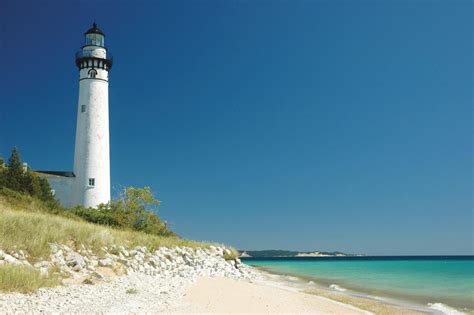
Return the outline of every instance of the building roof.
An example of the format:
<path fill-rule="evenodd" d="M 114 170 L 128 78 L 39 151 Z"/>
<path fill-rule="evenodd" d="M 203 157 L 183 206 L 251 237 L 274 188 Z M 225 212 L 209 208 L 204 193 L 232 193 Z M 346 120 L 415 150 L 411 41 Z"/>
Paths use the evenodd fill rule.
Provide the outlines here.
<path fill-rule="evenodd" d="M 75 174 L 73 172 L 63 171 L 44 171 L 36 170 L 35 172 L 43 174 L 50 175 L 66 177 L 75 177 Z"/>

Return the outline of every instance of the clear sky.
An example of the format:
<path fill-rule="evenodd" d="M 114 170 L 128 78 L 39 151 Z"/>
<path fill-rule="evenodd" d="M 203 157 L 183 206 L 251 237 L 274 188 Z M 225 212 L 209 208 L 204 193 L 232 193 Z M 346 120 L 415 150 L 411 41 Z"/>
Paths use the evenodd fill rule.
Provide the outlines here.
<path fill-rule="evenodd" d="M 78 75 L 73 56 L 83 43 L 83 34 L 95 19 L 106 35 L 106 45 L 115 57 L 110 77 L 111 178 L 114 191 L 124 186 L 151 186 L 162 203 L 160 214 L 180 234 L 188 238 L 223 242 L 242 249 L 336 250 L 369 254 L 474 254 L 473 241 L 473 39 L 473 1 L 234 1 L 25 1 L 1 0 L 0 5 L 0 154 L 7 157 L 15 144 L 33 169 L 72 170 L 78 91 Z"/>

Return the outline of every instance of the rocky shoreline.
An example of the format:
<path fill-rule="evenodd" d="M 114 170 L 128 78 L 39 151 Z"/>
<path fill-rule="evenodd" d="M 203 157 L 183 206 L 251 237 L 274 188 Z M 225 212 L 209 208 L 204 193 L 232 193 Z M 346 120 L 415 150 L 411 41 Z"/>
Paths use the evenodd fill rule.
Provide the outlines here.
<path fill-rule="evenodd" d="M 51 288 L 43 288 L 32 294 L 8 293 L 0 294 L 0 309 L 6 313 L 55 313 L 59 312 L 78 313 L 112 313 L 157 312 L 171 310 L 174 303 L 182 297 L 187 287 L 193 283 L 200 277 L 224 277 L 234 279 L 256 280 L 260 278 L 259 272 L 250 267 L 241 263 L 239 259 L 224 259 L 231 257 L 231 251 L 227 248 L 211 246 L 207 248 L 176 247 L 172 248 L 161 247 L 157 250 L 152 252 L 145 247 L 139 247 L 129 250 L 123 247 L 103 248 L 104 255 L 97 256 L 91 249 L 82 248 L 76 251 L 65 245 L 51 244 L 51 257 L 47 260 L 41 260 L 33 264 L 28 261 L 28 255 L 22 251 L 7 253 L 0 250 L 0 264 L 14 264 L 29 265 L 46 275 L 54 270 L 62 275 L 64 285 Z"/>

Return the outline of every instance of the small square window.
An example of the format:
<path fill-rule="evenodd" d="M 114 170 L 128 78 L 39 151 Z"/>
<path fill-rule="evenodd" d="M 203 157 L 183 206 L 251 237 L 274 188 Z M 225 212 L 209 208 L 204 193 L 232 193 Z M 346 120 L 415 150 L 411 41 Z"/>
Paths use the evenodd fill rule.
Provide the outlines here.
<path fill-rule="evenodd" d="M 88 186 L 93 187 L 95 186 L 95 178 L 89 178 L 88 182 Z"/>
<path fill-rule="evenodd" d="M 81 105 L 81 111 L 83 114 L 86 110 L 86 105 Z"/>

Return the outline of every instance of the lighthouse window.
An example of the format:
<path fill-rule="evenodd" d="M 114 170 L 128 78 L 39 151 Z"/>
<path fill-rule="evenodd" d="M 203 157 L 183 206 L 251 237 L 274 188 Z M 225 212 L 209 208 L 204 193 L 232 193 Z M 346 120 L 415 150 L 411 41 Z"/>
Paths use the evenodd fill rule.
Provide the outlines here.
<path fill-rule="evenodd" d="M 90 78 L 96 78 L 97 72 L 95 69 L 90 69 L 88 73 Z"/>
<path fill-rule="evenodd" d="M 86 110 L 86 105 L 81 105 L 81 112 L 83 112 L 83 114 Z"/>
<path fill-rule="evenodd" d="M 94 187 L 95 185 L 95 178 L 89 178 L 88 185 L 90 187 Z"/>
<path fill-rule="evenodd" d="M 103 48 L 104 44 L 104 36 L 100 34 L 91 33 L 86 35 L 86 40 L 85 44 L 87 45 L 102 46 Z"/>

